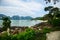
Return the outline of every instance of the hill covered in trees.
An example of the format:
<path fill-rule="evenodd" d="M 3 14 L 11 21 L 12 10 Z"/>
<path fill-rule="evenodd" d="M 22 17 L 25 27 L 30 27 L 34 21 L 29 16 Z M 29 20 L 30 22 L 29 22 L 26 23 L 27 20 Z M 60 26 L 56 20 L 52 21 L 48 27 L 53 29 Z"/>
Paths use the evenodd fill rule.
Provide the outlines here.
<path fill-rule="evenodd" d="M 8 17 L 12 20 L 31 20 L 33 18 L 29 16 L 24 16 L 26 17 L 22 16 L 15 15 L 11 17 L 9 16 L 6 17 Z M 7 15 L 1 14 L 0 15 L 0 19 L 1 21 L 2 17 L 5 17 Z"/>

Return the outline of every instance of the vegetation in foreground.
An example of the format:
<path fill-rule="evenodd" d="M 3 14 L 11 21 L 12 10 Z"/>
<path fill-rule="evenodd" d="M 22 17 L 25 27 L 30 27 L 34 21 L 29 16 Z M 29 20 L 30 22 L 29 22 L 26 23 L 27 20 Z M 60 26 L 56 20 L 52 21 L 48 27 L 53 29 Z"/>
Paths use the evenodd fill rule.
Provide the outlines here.
<path fill-rule="evenodd" d="M 28 28 L 27 30 L 26 28 L 26 31 L 16 34 L 13 35 L 13 34 L 8 35 L 7 31 L 6 33 L 5 31 L 4 33 L 0 35 L 0 40 L 46 40 L 46 33 L 50 33 L 48 32 L 52 30 L 50 30 L 46 28 L 45 27 L 42 31 L 36 30 L 36 31 L 32 29 Z"/>

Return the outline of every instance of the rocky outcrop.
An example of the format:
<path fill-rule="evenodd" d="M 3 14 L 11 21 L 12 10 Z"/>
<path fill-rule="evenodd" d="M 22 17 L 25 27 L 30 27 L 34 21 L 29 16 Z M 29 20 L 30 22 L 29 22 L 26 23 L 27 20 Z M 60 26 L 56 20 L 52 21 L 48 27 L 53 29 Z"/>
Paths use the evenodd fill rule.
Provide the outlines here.
<path fill-rule="evenodd" d="M 32 27 L 35 28 L 39 28 L 43 29 L 44 27 L 51 28 L 53 26 L 51 25 L 50 24 L 46 22 L 42 22 L 42 23 L 37 24 Z"/>

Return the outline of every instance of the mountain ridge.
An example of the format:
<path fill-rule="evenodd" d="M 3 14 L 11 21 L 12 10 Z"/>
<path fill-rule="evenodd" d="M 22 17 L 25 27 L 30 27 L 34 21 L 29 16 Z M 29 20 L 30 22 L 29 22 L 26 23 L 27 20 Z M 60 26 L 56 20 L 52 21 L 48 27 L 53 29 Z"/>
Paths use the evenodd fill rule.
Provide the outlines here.
<path fill-rule="evenodd" d="M 12 17 L 8 16 L 6 17 L 8 17 L 12 20 L 29 20 L 34 19 L 30 16 L 24 16 L 26 17 L 22 16 L 14 15 Z M 1 21 L 2 17 L 7 16 L 3 14 L 0 14 L 0 19 Z"/>

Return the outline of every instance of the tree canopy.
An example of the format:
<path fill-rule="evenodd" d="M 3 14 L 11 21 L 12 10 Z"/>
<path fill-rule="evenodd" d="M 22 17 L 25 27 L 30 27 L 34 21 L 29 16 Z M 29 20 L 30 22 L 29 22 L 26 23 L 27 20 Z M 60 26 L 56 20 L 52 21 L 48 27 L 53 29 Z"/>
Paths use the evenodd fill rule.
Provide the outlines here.
<path fill-rule="evenodd" d="M 43 10 L 48 11 L 50 12 L 43 17 L 47 18 L 48 22 L 49 23 L 53 25 L 54 26 L 60 26 L 60 20 L 59 22 L 60 18 L 59 14 L 60 16 L 60 12 L 59 8 L 51 6 L 49 6 L 47 7 Z"/>
<path fill-rule="evenodd" d="M 54 5 L 55 4 L 60 1 L 60 0 L 44 0 L 46 1 L 46 5 L 47 3 L 51 3 L 53 1 Z"/>
<path fill-rule="evenodd" d="M 7 17 L 2 17 L 3 23 L 3 28 L 1 29 L 6 30 L 8 29 L 6 28 L 10 28 L 11 24 L 10 26 L 11 22 L 10 19 Z"/>

